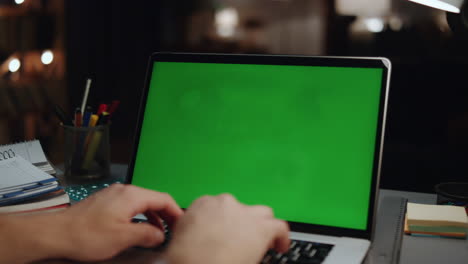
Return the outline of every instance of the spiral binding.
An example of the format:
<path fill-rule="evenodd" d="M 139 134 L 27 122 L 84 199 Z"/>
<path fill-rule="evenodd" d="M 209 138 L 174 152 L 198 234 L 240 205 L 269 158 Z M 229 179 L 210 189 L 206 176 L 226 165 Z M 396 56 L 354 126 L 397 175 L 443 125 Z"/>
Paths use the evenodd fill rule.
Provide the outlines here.
<path fill-rule="evenodd" d="M 28 143 L 32 143 L 38 140 L 36 139 L 32 139 L 34 140 L 19 141 L 21 142 L 15 142 L 11 144 L 6 144 L 0 145 L 0 161 L 10 159 L 15 157 L 16 155 L 15 151 L 17 147 L 22 146 L 23 146 Z M 2 151 L 1 148 L 9 148 L 7 149 Z"/>

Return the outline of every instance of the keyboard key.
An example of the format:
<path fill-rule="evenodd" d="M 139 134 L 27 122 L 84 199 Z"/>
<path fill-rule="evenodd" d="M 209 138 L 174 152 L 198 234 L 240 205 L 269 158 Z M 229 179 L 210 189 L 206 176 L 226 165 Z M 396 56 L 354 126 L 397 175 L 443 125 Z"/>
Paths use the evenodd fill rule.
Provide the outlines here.
<path fill-rule="evenodd" d="M 317 253 L 317 249 L 313 248 L 315 249 L 312 249 L 308 255 L 309 258 L 313 258 L 316 254 Z"/>
<path fill-rule="evenodd" d="M 326 244 L 313 242 L 304 241 L 296 240 L 292 240 L 290 246 L 289 251 L 283 254 L 276 252 L 273 250 L 269 250 L 261 262 L 261 264 L 287 264 L 291 263 L 298 264 L 318 264 L 322 263 L 333 247 L 333 245 Z"/>

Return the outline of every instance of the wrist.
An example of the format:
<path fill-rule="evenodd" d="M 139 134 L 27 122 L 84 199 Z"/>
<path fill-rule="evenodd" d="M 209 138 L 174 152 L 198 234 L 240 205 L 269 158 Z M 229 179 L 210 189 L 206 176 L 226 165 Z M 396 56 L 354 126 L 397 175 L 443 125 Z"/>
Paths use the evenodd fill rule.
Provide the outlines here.
<path fill-rule="evenodd" d="M 43 224 L 44 228 L 41 233 L 42 237 L 40 243 L 41 250 L 44 247 L 47 254 L 43 257 L 50 258 L 66 258 L 70 256 L 70 254 L 74 252 L 73 243 L 71 239 L 71 235 L 73 232 L 73 225 L 64 212 L 48 213 L 42 215 L 38 215 L 38 222 Z"/>

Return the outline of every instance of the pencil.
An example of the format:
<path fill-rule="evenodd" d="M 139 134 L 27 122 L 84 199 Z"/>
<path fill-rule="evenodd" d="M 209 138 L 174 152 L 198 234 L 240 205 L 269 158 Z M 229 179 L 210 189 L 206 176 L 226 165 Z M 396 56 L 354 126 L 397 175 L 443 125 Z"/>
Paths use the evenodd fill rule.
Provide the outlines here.
<path fill-rule="evenodd" d="M 83 114 L 85 110 L 85 108 L 87 101 L 90 88 L 92 80 L 88 78 L 87 81 L 85 89 L 85 91 L 82 102 L 81 109 L 81 113 Z"/>

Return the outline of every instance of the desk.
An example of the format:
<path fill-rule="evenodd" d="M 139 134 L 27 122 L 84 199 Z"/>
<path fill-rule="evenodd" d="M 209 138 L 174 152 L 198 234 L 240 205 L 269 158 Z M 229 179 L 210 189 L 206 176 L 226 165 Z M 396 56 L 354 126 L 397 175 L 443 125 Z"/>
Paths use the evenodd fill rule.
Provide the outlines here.
<path fill-rule="evenodd" d="M 464 240 L 440 238 L 435 238 L 415 237 L 404 235 L 403 237 L 400 261 L 401 264 L 411 264 L 418 263 L 433 264 L 446 263 L 455 264 L 468 262 L 468 240 Z M 151 250 L 132 249 L 111 260 L 99 263 L 150 263 L 157 257 L 159 253 Z M 379 198 L 379 210 L 385 209 L 380 207 L 383 199 L 388 196 L 394 196 L 407 198 L 410 202 L 436 204 L 436 194 L 431 194 L 385 190 L 381 190 Z M 121 178 L 126 175 L 127 165 L 113 165 L 111 168 L 111 174 L 113 178 Z M 40 263 L 73 263 L 67 262 L 48 261 Z M 368 260 L 367 263 L 374 264 L 379 264 Z M 379 221 L 377 218 L 377 226 Z"/>
<path fill-rule="evenodd" d="M 462 263 L 468 263 L 468 240 L 464 240 L 441 238 L 416 237 L 405 235 L 404 234 L 402 244 L 400 262 L 401 264 L 420 263 L 430 264 L 433 263 L 449 263 L 453 264 Z M 397 196 L 406 198 L 411 202 L 431 204 L 436 204 L 436 194 L 431 194 L 385 190 L 381 190 L 379 200 L 379 205 L 385 196 Z M 380 222 L 377 218 L 377 224 Z M 379 210 L 384 209 L 379 207 Z"/>

